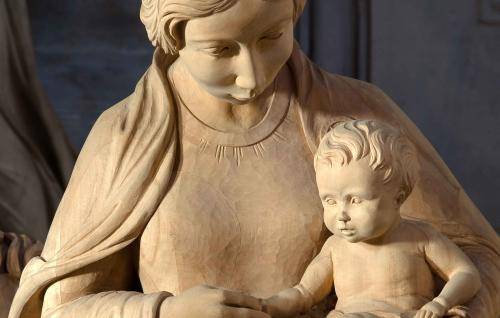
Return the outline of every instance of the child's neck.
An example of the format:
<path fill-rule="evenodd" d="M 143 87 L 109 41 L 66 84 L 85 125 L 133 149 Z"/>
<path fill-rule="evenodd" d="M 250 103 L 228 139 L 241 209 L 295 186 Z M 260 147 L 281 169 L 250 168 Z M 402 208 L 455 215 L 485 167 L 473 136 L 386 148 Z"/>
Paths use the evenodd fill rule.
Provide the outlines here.
<path fill-rule="evenodd" d="M 359 243 L 373 246 L 377 246 L 389 243 L 387 242 L 395 231 L 396 231 L 402 221 L 402 219 L 400 215 L 398 215 L 395 219 L 391 226 L 381 235 L 375 238 L 365 241 Z"/>

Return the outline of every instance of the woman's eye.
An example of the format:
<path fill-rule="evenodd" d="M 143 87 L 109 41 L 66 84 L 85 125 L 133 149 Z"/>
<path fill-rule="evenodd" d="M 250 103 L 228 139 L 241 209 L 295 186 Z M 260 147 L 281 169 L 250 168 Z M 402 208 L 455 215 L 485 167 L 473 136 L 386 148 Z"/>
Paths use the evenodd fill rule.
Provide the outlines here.
<path fill-rule="evenodd" d="M 357 197 L 353 197 L 352 199 L 351 197 L 351 204 L 359 204 L 363 201 L 361 199 Z"/>
<path fill-rule="evenodd" d="M 325 201 L 327 205 L 332 206 L 336 205 L 336 201 L 330 198 L 328 199 L 325 200 Z"/>
<path fill-rule="evenodd" d="M 272 33 L 265 36 L 260 39 L 271 40 L 276 40 L 280 38 L 281 38 L 284 33 L 282 32 L 275 32 L 277 33 Z"/>
<path fill-rule="evenodd" d="M 219 56 L 221 56 L 227 54 L 229 50 L 229 47 L 223 46 L 225 47 L 217 47 L 207 48 L 203 49 L 204 52 L 210 55 L 218 57 Z"/>

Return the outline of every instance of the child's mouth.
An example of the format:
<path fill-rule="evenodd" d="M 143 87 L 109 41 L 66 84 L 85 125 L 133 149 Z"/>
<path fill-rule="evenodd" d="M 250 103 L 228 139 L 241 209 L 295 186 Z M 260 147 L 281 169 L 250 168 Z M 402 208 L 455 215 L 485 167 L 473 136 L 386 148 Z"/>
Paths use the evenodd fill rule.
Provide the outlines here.
<path fill-rule="evenodd" d="M 345 228 L 344 229 L 340 229 L 341 233 L 345 236 L 351 236 L 355 234 L 355 231 L 353 229 L 349 229 Z"/>

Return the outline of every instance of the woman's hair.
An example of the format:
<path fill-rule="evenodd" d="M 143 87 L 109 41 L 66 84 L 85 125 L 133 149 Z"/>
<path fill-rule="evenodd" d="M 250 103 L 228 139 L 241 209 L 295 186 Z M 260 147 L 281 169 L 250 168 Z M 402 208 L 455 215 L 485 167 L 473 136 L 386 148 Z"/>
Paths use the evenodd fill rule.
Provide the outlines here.
<path fill-rule="evenodd" d="M 384 184 L 388 183 L 397 178 L 401 184 L 401 188 L 404 193 L 403 201 L 409 196 L 413 188 L 418 168 L 418 164 L 415 149 L 412 143 L 406 138 L 402 132 L 391 126 L 380 121 L 372 120 L 354 120 L 337 123 L 323 138 L 315 155 L 314 164 L 316 170 L 319 164 L 328 164 L 330 167 L 335 166 L 346 166 L 352 161 L 356 161 L 368 156 L 370 167 L 375 171 L 382 171 Z"/>
<path fill-rule="evenodd" d="M 191 19 L 205 17 L 217 13 L 225 11 L 239 0 L 142 0 L 140 16 L 141 20 L 145 26 L 149 39 L 155 47 L 159 46 L 168 54 L 176 54 L 181 48 L 183 42 L 182 25 Z M 295 22 L 298 18 L 308 0 L 287 0 L 293 1 L 295 6 L 294 16 Z"/>

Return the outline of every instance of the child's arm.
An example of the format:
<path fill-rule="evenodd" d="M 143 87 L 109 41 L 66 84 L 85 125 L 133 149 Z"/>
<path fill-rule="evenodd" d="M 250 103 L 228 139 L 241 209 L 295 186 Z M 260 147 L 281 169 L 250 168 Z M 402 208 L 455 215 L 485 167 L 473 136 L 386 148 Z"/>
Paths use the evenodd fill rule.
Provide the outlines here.
<path fill-rule="evenodd" d="M 450 309 L 455 306 L 464 304 L 472 299 L 474 295 L 478 292 L 481 286 L 480 276 L 478 271 L 471 261 L 456 245 L 443 235 L 428 226 L 425 226 L 425 232 L 428 238 L 428 242 L 425 247 L 425 256 L 427 261 L 431 266 L 443 279 L 447 281 L 441 292 L 434 300 L 423 307 L 421 311 L 430 311 L 439 316 L 443 315 Z"/>
<path fill-rule="evenodd" d="M 332 288 L 333 282 L 332 245 L 334 239 L 332 235 L 325 243 L 319 253 L 308 266 L 299 284 L 292 288 L 286 289 L 264 301 L 264 310 L 274 318 L 293 317 L 308 310 L 314 305 L 319 302 L 328 295 Z"/>

